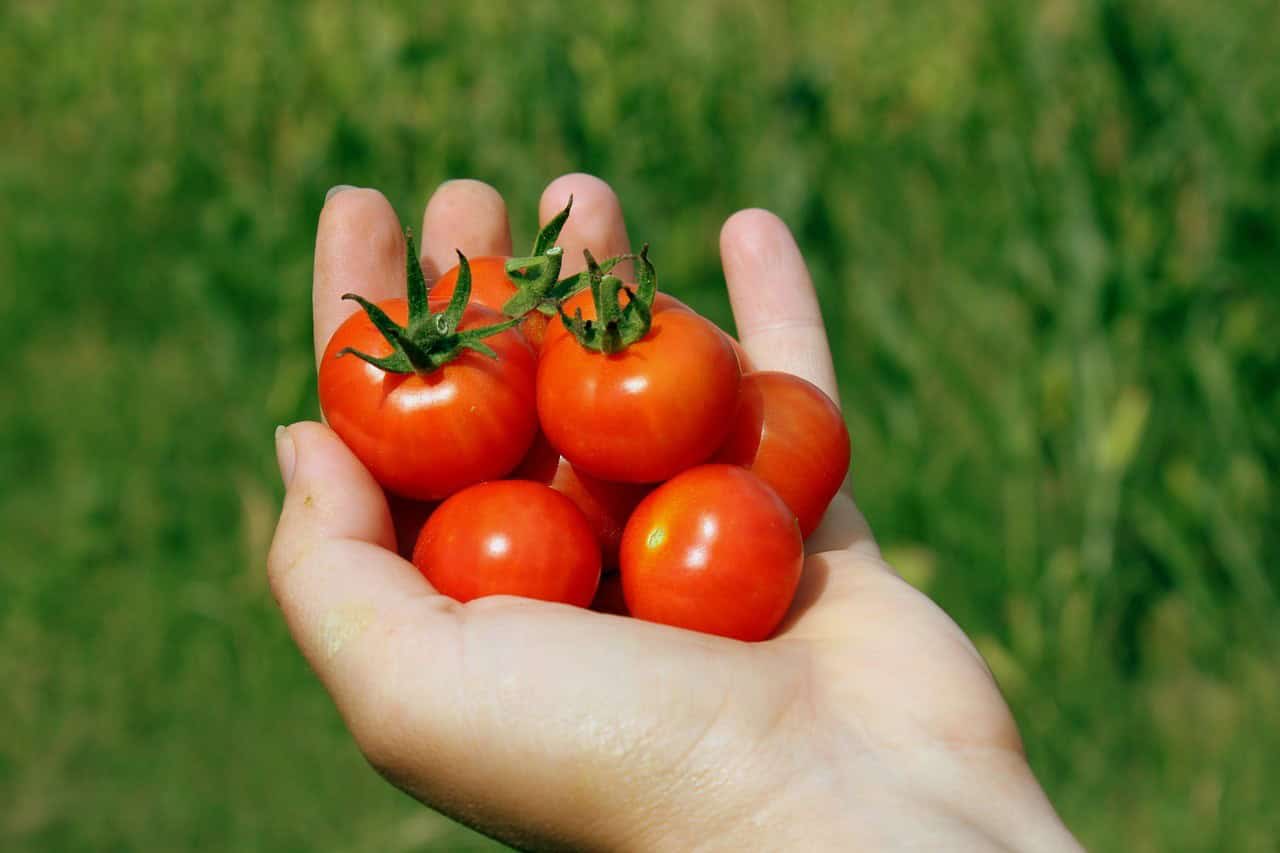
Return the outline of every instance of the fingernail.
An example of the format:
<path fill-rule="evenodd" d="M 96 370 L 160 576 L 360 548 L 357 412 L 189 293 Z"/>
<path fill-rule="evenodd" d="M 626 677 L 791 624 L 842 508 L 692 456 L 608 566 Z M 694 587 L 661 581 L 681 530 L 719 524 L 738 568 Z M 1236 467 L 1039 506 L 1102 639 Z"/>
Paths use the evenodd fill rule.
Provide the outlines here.
<path fill-rule="evenodd" d="M 335 195 L 346 190 L 355 189 L 356 187 L 344 184 L 340 184 L 332 187 L 326 192 L 325 199 L 326 202 L 332 198 Z"/>
<path fill-rule="evenodd" d="M 283 426 L 277 426 L 275 433 L 275 439 L 278 465 L 280 469 L 281 477 L 286 489 L 289 487 L 294 471 L 296 456 L 295 443 L 288 429 Z"/>

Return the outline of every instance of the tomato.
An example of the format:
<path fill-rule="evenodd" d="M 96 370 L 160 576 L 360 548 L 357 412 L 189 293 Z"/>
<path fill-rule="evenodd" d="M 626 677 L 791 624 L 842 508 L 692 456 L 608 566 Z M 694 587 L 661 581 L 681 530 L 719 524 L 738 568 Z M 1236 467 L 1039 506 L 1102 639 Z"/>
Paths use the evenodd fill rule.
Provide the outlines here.
<path fill-rule="evenodd" d="M 596 478 L 579 471 L 566 460 L 539 434 L 524 461 L 511 473 L 510 478 L 531 480 L 545 484 L 569 498 L 583 514 L 594 531 L 602 553 L 603 566 L 606 571 L 617 568 L 618 550 L 623 528 L 630 514 L 651 488 L 646 485 L 610 482 Z"/>
<path fill-rule="evenodd" d="M 463 350 L 456 359 L 426 374 L 387 372 L 350 354 L 338 356 L 347 347 L 379 357 L 389 355 L 392 349 L 365 313 L 357 313 L 348 318 L 331 337 L 319 369 L 319 401 L 329 424 L 381 484 L 392 493 L 417 500 L 438 500 L 474 483 L 506 475 L 523 459 L 537 430 L 535 395 L 536 356 L 520 334 L 510 328 L 483 341 L 499 355 L 495 360 L 472 350 Z M 489 309 L 471 302 L 462 314 L 459 330 L 494 325 L 506 318 Z M 405 299 L 391 299 L 378 304 L 394 322 L 403 324 L 409 315 Z M 445 305 L 432 301 L 431 307 L 442 311 Z"/>
<path fill-rule="evenodd" d="M 843 417 L 837 405 L 814 385 L 798 377 L 780 372 L 761 372 L 744 375 L 729 437 L 715 456 L 715 461 L 746 467 L 770 485 L 797 516 L 803 536 L 808 536 L 817 526 L 847 474 L 850 458 L 850 441 Z"/>
<path fill-rule="evenodd" d="M 704 318 L 687 310 L 661 310 L 653 313 L 651 329 L 640 339 L 614 355 L 587 350 L 572 335 L 545 339 L 537 374 L 537 402 L 540 425 L 552 446 L 579 470 L 605 480 L 634 483 L 657 483 L 710 458 L 725 437 L 735 408 L 741 375 L 736 357 L 726 335 Z"/>
<path fill-rule="evenodd" d="M 471 302 L 481 304 L 501 314 L 504 306 L 519 288 L 508 276 L 505 267 L 507 257 L 487 256 L 469 259 L 472 278 Z M 520 325 L 520 330 L 536 353 L 540 347 L 547 327 L 548 317 L 538 311 L 532 311 L 525 316 Z M 460 268 L 456 265 L 441 276 L 430 288 L 431 300 L 449 300 L 453 295 Z"/>
<path fill-rule="evenodd" d="M 689 469 L 656 489 L 642 501 L 625 527 L 620 551 L 622 587 L 628 611 L 637 618 L 748 641 L 764 640 L 772 634 L 788 610 L 801 576 L 804 544 L 794 514 L 771 488 L 748 470 L 733 466 L 712 464 Z"/>
<path fill-rule="evenodd" d="M 413 551 L 413 563 L 439 592 L 461 602 L 489 595 L 515 595 L 587 607 L 594 597 L 601 573 L 600 552 L 591 526 L 569 499 L 545 485 L 529 481 L 512 480 L 487 482 L 464 489 L 443 502 L 428 519 Z"/>
<path fill-rule="evenodd" d="M 584 320 L 596 320 L 596 310 L 590 290 L 581 290 L 562 303 L 563 312 L 571 318 L 575 316 L 575 312 L 580 310 Z M 651 310 L 654 315 L 664 311 L 678 310 L 692 313 L 692 309 L 678 299 L 664 292 L 657 292 Z M 542 350 L 546 349 L 554 342 L 562 338 L 571 336 L 558 316 L 550 319 L 545 331 L 542 342 Z"/>

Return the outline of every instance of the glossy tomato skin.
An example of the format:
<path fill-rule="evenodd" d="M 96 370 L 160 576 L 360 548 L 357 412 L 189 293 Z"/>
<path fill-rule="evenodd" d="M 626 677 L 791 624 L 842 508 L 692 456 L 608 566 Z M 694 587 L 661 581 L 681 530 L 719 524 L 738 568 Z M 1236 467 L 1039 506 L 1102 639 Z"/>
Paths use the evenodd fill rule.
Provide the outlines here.
<path fill-rule="evenodd" d="M 490 481 L 466 488 L 442 503 L 429 517 L 414 548 L 413 563 L 439 592 L 461 602 L 489 595 L 514 595 L 587 607 L 592 602 L 600 577 L 600 552 L 590 525 L 569 499 L 544 485 L 528 480 Z"/>
<path fill-rule="evenodd" d="M 488 307 L 501 314 L 505 304 L 519 289 L 507 274 L 505 267 L 508 257 L 486 256 L 468 260 L 472 275 L 472 285 L 470 301 Z M 539 349 L 546 329 L 548 318 L 535 310 L 527 315 L 518 327 L 536 353 Z M 453 296 L 460 267 L 455 265 L 441 276 L 430 288 L 430 299 L 447 301 Z"/>
<path fill-rule="evenodd" d="M 379 357 L 390 353 L 390 347 L 363 312 L 356 312 L 341 325 L 328 344 L 319 369 L 319 399 L 327 421 L 384 488 L 397 495 L 421 501 L 438 500 L 476 482 L 505 476 L 523 459 L 537 431 L 535 396 L 536 356 L 519 333 L 510 329 L 485 340 L 500 356 L 495 360 L 470 349 L 426 376 L 388 373 L 351 355 L 336 356 L 347 346 Z M 459 328 L 465 329 L 501 323 L 503 316 L 473 302 L 466 310 Z M 395 322 L 403 324 L 407 318 L 407 300 L 393 299 L 378 304 Z M 443 310 L 445 303 L 431 302 L 432 310 Z"/>
<path fill-rule="evenodd" d="M 753 474 L 739 467 L 713 464 L 690 469 L 657 488 L 637 507 L 625 529 L 621 546 L 621 578 L 626 607 L 633 617 L 746 641 L 766 640 L 776 629 L 789 608 L 799 581 L 803 562 L 803 541 L 794 515 L 773 490 Z"/>
<path fill-rule="evenodd" d="M 584 320 L 596 320 L 596 311 L 592 295 L 589 289 L 580 291 L 562 303 L 562 309 L 567 316 L 574 317 L 577 311 L 581 311 Z M 692 309 L 678 299 L 664 292 L 657 292 L 651 310 L 654 315 L 664 311 L 675 310 L 693 313 Z M 554 342 L 570 335 L 559 316 L 549 319 L 542 341 L 542 349 L 546 349 Z M 625 300 L 626 296 L 620 297 Z"/>
<path fill-rule="evenodd" d="M 841 411 L 833 401 L 812 383 L 790 374 L 775 372 L 760 372 L 744 375 L 730 432 L 714 461 L 746 467 L 771 486 L 796 515 L 805 538 L 817 527 L 831 501 L 843 483 L 850 461 L 850 440 Z"/>
<path fill-rule="evenodd" d="M 571 336 L 547 340 L 538 365 L 537 390 L 539 421 L 551 445 L 580 471 L 607 481 L 656 484 L 708 459 L 722 443 L 735 408 L 741 376 L 736 356 L 726 336 L 705 318 L 684 309 L 655 312 L 649 334 L 617 354 L 608 355 L 586 350 Z"/>
<path fill-rule="evenodd" d="M 631 513 L 652 487 L 645 485 L 612 482 L 593 477 L 576 469 L 553 448 L 542 434 L 538 434 L 525 460 L 509 475 L 513 479 L 527 479 L 547 485 L 569 498 L 582 513 L 592 527 L 601 549 L 603 570 L 608 571 L 616 570 L 618 563 L 618 551 L 624 526 Z"/>

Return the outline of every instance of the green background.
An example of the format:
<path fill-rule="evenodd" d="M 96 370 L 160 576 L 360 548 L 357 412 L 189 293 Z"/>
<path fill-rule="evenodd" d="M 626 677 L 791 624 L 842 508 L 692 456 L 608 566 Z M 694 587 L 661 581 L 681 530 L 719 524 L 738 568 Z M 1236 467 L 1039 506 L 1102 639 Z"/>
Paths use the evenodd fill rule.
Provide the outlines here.
<path fill-rule="evenodd" d="M 1095 850 L 1271 849 L 1280 830 L 1280 679 L 1277 675 L 1280 416 L 1280 9 L 1274 2 L 941 0 L 933 2 L 370 3 L 15 2 L 0 4 L 0 841 L 4 850 L 427 850 L 489 845 L 392 790 L 365 765 L 289 639 L 265 589 L 264 560 L 280 496 L 270 437 L 275 424 L 315 415 L 308 293 L 315 221 L 326 189 L 337 182 L 380 187 L 410 224 L 441 179 L 478 176 L 507 194 L 518 246 L 532 238 L 538 193 L 557 174 L 584 169 L 608 179 L 623 198 L 632 237 L 650 241 L 666 287 L 722 323 L 730 322 L 715 247 L 720 222 L 741 206 L 769 206 L 791 224 L 812 265 L 833 340 L 861 501 L 893 561 L 976 637 L 1017 714 L 1035 770 L 1071 827 Z"/>

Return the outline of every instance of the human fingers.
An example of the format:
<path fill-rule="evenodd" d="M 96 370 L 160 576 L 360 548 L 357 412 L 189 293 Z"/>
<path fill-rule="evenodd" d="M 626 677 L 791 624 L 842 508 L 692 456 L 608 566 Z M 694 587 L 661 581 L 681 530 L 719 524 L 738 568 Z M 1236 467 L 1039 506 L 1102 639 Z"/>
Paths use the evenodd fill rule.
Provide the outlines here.
<path fill-rule="evenodd" d="M 776 215 L 761 209 L 747 209 L 734 214 L 722 228 L 720 238 L 721 255 L 732 308 L 741 344 L 758 369 L 789 372 L 813 383 L 838 402 L 838 389 L 820 309 L 805 262 L 787 226 Z"/>
<path fill-rule="evenodd" d="M 397 216 L 386 198 L 377 190 L 351 187 L 336 187 L 330 192 L 320 216 L 315 247 L 313 282 L 313 327 L 316 358 L 320 359 L 332 332 L 358 308 L 355 303 L 341 298 L 344 293 L 355 292 L 373 301 L 405 295 L 404 241 Z"/>
<path fill-rule="evenodd" d="M 585 269 L 584 249 L 589 251 L 599 260 L 631 251 L 620 200 L 609 185 L 599 178 L 583 173 L 572 173 L 560 177 L 551 182 L 542 194 L 539 206 L 540 223 L 545 224 L 563 209 L 572 197 L 573 207 L 558 241 L 564 252 L 562 275 L 572 275 Z M 627 263 L 616 268 L 617 274 L 626 280 L 631 276 L 631 265 Z"/>
<path fill-rule="evenodd" d="M 512 245 L 507 209 L 503 198 L 492 186 L 477 180 L 459 179 L 447 181 L 437 188 L 428 202 L 422 219 L 422 262 L 425 275 L 430 282 L 457 264 L 458 250 L 469 257 L 496 256 L 510 256 Z"/>

